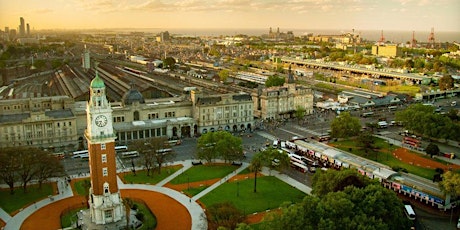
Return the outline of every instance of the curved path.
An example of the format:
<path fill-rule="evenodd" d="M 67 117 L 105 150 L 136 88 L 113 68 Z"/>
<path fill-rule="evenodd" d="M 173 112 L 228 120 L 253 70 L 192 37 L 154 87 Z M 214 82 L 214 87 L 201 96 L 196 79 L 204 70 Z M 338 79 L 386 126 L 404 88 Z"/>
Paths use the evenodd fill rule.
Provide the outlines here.
<path fill-rule="evenodd" d="M 191 160 L 186 161 L 176 162 L 172 164 L 181 164 L 185 167 L 156 185 L 138 184 L 124 184 L 118 177 L 118 184 L 122 197 L 126 197 L 137 198 L 143 200 L 155 214 L 158 222 L 157 229 L 190 229 L 195 230 L 207 229 L 207 221 L 205 213 L 202 207 L 198 204 L 197 200 L 223 183 L 242 175 L 237 174 L 249 165 L 245 162 L 241 167 L 213 184 L 198 194 L 191 198 L 177 191 L 163 186 L 175 177 L 192 166 Z M 67 185 L 63 180 L 57 178 L 57 183 L 60 194 L 40 201 L 35 204 L 25 208 L 14 216 L 10 216 L 6 213 L 0 211 L 0 219 L 6 220 L 5 230 L 11 230 L 24 229 L 47 229 L 54 230 L 60 228 L 60 214 L 65 210 L 75 206 L 86 204 L 86 199 L 81 196 L 74 196 L 71 187 Z M 304 192 L 310 195 L 312 189 L 283 174 L 272 172 L 271 174 Z M 264 168 L 261 174 L 269 175 L 268 169 Z"/>

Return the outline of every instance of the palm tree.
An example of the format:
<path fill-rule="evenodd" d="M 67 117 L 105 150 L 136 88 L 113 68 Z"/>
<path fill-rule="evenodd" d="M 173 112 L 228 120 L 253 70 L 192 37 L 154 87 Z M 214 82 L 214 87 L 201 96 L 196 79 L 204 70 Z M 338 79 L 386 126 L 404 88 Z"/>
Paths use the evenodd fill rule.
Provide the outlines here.
<path fill-rule="evenodd" d="M 252 159 L 249 168 L 253 173 L 254 171 L 254 193 L 258 192 L 257 191 L 256 189 L 257 183 L 257 175 L 261 170 L 264 165 L 264 163 L 266 160 L 264 156 L 264 152 L 258 152 Z"/>

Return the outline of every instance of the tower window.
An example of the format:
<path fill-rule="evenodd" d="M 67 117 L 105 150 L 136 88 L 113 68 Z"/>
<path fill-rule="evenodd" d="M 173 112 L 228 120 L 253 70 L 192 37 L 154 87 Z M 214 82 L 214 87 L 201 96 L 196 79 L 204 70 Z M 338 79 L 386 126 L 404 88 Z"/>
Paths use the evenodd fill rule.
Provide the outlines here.
<path fill-rule="evenodd" d="M 107 155 L 106 154 L 102 154 L 101 156 L 102 160 L 101 158 L 102 162 L 102 163 L 106 163 L 107 161 Z"/>
<path fill-rule="evenodd" d="M 104 192 L 106 195 L 109 194 L 109 184 L 106 182 L 103 184 Z"/>
<path fill-rule="evenodd" d="M 103 176 L 108 176 L 108 171 L 107 167 L 104 167 L 102 170 L 102 172 Z"/>
<path fill-rule="evenodd" d="M 103 143 L 101 145 L 101 150 L 105 150 L 106 149 L 106 145 L 107 144 Z"/>

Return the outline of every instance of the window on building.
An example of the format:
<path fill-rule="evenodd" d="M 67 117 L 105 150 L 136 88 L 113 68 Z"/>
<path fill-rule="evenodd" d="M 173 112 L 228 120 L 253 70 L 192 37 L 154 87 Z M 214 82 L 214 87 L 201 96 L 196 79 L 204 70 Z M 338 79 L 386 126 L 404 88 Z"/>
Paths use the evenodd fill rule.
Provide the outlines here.
<path fill-rule="evenodd" d="M 101 157 L 102 163 L 106 163 L 107 161 L 107 155 L 106 154 L 102 154 Z"/>
<path fill-rule="evenodd" d="M 102 170 L 103 176 L 108 176 L 108 171 L 107 167 L 104 167 Z"/>
<path fill-rule="evenodd" d="M 112 210 L 105 210 L 104 213 L 105 219 L 112 219 Z"/>
<path fill-rule="evenodd" d="M 106 149 L 106 145 L 107 144 L 103 143 L 101 145 L 101 150 L 105 150 Z"/>

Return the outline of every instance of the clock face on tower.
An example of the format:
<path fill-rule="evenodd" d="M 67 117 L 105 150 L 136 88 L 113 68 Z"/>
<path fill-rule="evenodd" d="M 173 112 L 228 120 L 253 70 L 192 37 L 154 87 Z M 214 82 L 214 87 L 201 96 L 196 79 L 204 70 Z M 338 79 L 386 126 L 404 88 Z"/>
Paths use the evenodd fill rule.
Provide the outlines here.
<path fill-rule="evenodd" d="M 98 115 L 95 119 L 95 124 L 100 127 L 104 127 L 107 123 L 107 117 L 103 115 Z"/>

